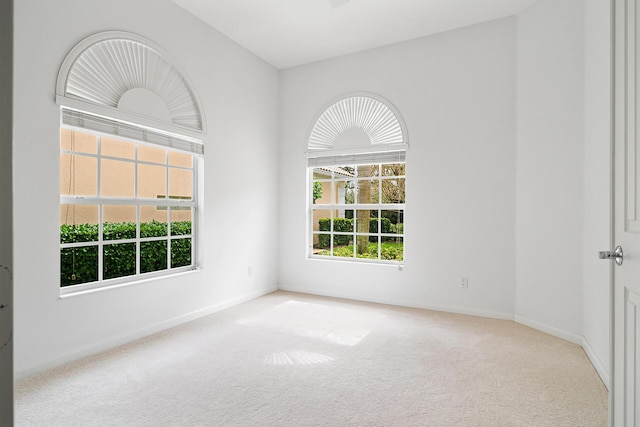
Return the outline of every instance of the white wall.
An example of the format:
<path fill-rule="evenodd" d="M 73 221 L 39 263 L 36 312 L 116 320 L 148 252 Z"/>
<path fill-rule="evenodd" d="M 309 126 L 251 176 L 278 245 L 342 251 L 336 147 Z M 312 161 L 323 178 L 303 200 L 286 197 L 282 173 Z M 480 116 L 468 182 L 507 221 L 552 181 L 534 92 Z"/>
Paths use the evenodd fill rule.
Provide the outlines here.
<path fill-rule="evenodd" d="M 515 311 L 520 321 L 550 332 L 564 334 L 566 338 L 580 341 L 582 333 L 583 186 L 584 154 L 583 148 L 584 30 L 583 0 L 540 0 L 518 16 L 517 69 L 518 74 L 517 105 L 517 192 L 516 224 L 517 282 Z"/>
<path fill-rule="evenodd" d="M 584 347 L 607 384 L 609 375 L 609 300 L 609 270 L 613 263 L 597 260 L 596 251 L 610 249 L 611 147 L 611 122 L 610 118 L 611 98 L 611 23 L 611 6 L 609 0 L 585 0 L 585 84 L 584 193 L 584 245 L 583 334 L 586 342 Z"/>
<path fill-rule="evenodd" d="M 276 289 L 277 188 L 278 72 L 168 0 L 107 1 L 63 0 L 52 2 L 22 0 L 15 5 L 15 118 L 14 173 L 15 183 L 14 213 L 15 221 L 15 362 L 18 375 L 22 376 L 154 331 L 220 307 Z M 59 109 L 54 101 L 56 76 L 64 57 L 76 43 L 93 33 L 107 30 L 130 31 L 151 39 L 167 49 L 190 78 L 203 103 L 208 126 L 204 174 L 204 228 L 202 237 L 206 257 L 203 271 L 63 299 L 59 299 Z"/>
<path fill-rule="evenodd" d="M 603 0 L 572 1 L 541 0 L 521 15 L 382 48 L 286 70 L 280 73 L 167 0 L 57 1 L 22 0 L 16 4 L 14 126 L 15 308 L 15 363 L 19 377 L 128 340 L 274 289 L 277 283 L 284 289 L 396 304 L 513 318 L 576 341 L 584 334 L 588 346 L 605 367 L 608 362 L 605 293 L 601 286 L 607 268 L 590 260 L 594 251 L 607 246 L 608 213 L 601 208 L 609 195 L 602 180 L 609 172 L 602 156 L 610 156 L 601 139 L 608 130 L 605 81 L 608 77 Z M 190 77 L 203 102 L 209 130 L 205 163 L 204 271 L 60 300 L 58 286 L 58 148 L 59 110 L 54 101 L 55 76 L 65 55 L 77 42 L 96 31 L 127 30 L 149 38 L 166 48 Z M 403 115 L 409 131 L 406 269 L 306 259 L 306 186 L 305 147 L 312 120 L 327 102 L 343 93 L 363 90 L 380 94 L 391 101 Z M 459 275 L 470 276 L 469 290 L 458 288 Z"/>
<path fill-rule="evenodd" d="M 0 241 L 0 305 L 5 306 L 0 312 L 0 425 L 13 425 L 13 341 L 12 337 L 13 327 L 13 305 L 12 290 L 13 284 L 11 276 L 12 268 L 12 157 L 12 62 L 13 28 L 13 1 L 2 1 L 0 5 L 0 55 L 3 59 L 0 63 L 0 184 Z"/>
<path fill-rule="evenodd" d="M 507 318 L 513 315 L 515 281 L 515 89 L 515 18 L 507 18 L 387 47 L 285 70 L 281 74 L 281 107 L 279 277 L 281 289 L 337 296 L 411 306 L 440 308 Z M 324 105 L 337 96 L 352 91 L 370 91 L 391 101 L 403 116 L 408 127 L 410 148 L 407 155 L 406 269 L 400 272 L 396 267 L 306 259 L 306 181 L 305 148 L 312 121 Z M 458 288 L 459 275 L 469 275 L 469 290 Z"/>

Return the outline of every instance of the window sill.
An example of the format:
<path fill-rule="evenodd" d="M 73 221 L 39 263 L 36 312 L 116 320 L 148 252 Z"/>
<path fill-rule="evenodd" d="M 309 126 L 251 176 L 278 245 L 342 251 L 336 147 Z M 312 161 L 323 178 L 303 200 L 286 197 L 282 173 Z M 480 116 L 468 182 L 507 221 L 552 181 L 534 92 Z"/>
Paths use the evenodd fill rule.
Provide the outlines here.
<path fill-rule="evenodd" d="M 125 287 L 138 285 L 150 282 L 168 279 L 200 273 L 204 269 L 200 268 L 186 267 L 186 268 L 177 270 L 168 274 L 156 274 L 143 277 L 138 276 L 137 278 L 127 280 L 122 278 L 100 283 L 92 283 L 84 285 L 78 285 L 60 288 L 60 294 L 59 299 L 64 299 L 72 297 Z"/>
<path fill-rule="evenodd" d="M 391 267 L 396 267 L 400 271 L 405 269 L 405 261 L 400 262 L 389 260 L 375 260 L 359 258 L 350 258 L 334 257 L 326 256 L 310 255 L 306 258 L 311 261 L 330 262 L 334 262 L 350 264 L 370 265 L 374 266 Z"/>

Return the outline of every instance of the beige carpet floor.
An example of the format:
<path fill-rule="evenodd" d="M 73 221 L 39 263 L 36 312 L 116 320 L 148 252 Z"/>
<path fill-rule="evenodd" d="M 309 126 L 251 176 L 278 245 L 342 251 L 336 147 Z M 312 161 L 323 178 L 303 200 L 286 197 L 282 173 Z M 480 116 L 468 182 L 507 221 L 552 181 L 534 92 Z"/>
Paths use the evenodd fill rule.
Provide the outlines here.
<path fill-rule="evenodd" d="M 472 426 L 605 426 L 607 422 L 607 391 L 580 347 L 513 322 L 288 293 L 277 292 L 130 344 L 16 383 L 16 422 L 18 426 Z"/>

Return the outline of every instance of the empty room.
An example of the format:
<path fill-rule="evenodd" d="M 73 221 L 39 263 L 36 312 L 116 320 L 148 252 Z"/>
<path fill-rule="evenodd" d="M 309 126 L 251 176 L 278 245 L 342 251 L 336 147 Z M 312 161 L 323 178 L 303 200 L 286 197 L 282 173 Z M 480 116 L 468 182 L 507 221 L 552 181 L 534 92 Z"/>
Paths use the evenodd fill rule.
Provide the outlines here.
<path fill-rule="evenodd" d="M 0 425 L 41 426 L 342 425 L 455 426 L 633 426 L 640 422 L 635 410 L 640 381 L 638 321 L 640 227 L 635 219 L 640 177 L 635 171 L 635 78 L 635 0 L 115 0 L 19 0 L 4 5 L 0 51 L 13 58 L 0 68 L 3 118 L 1 236 L 2 397 Z"/>

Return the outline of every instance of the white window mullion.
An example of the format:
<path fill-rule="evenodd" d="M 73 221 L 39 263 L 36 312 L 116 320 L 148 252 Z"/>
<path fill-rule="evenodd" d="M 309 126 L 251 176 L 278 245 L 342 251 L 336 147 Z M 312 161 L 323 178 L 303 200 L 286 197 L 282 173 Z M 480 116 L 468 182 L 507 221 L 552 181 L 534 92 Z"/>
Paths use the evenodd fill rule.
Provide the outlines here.
<path fill-rule="evenodd" d="M 101 160 L 101 138 L 99 135 L 96 140 L 97 140 L 97 167 L 96 174 L 97 172 L 96 183 L 97 186 L 96 193 L 98 199 L 101 195 L 101 165 L 102 167 Z"/>
<path fill-rule="evenodd" d="M 379 206 L 377 212 L 378 212 L 377 216 L 378 226 L 378 241 L 377 252 L 378 252 L 377 256 L 378 260 L 382 259 L 381 255 L 382 245 L 382 208 L 383 204 L 382 191 L 382 177 L 383 171 L 381 162 L 378 166 L 378 175 L 377 179 L 378 195 L 378 202 Z"/>
<path fill-rule="evenodd" d="M 141 228 L 141 212 L 140 205 L 136 203 L 136 233 L 135 248 L 136 246 L 135 255 L 135 265 L 136 275 L 140 275 L 141 269 L 141 246 L 140 242 Z M 134 199 L 138 199 L 139 193 L 138 195 L 139 165 L 138 161 L 139 153 L 138 146 L 137 143 L 134 147 L 134 158 L 135 162 L 134 167 Z"/>
<path fill-rule="evenodd" d="M 127 239 L 109 240 L 105 240 L 102 242 L 106 245 L 111 245 L 111 244 L 115 245 L 126 244 L 134 243 L 138 242 L 136 238 L 130 238 L 132 239 Z"/>
<path fill-rule="evenodd" d="M 197 219 L 198 218 L 197 203 L 191 209 L 191 231 L 190 235 L 191 243 L 191 261 L 192 265 L 195 265 L 197 257 L 197 246 L 194 240 L 191 236 L 197 235 L 197 230 L 199 225 Z M 192 160 L 192 195 L 191 199 L 195 201 L 198 197 L 199 193 L 197 175 L 198 177 L 198 160 L 195 156 Z"/>
<path fill-rule="evenodd" d="M 98 282 L 101 282 L 103 279 L 104 252 L 103 235 L 103 205 L 99 203 L 98 208 Z"/>
<path fill-rule="evenodd" d="M 172 221 L 172 210 L 169 206 L 168 210 L 168 214 L 167 235 L 167 261 L 166 259 L 167 265 L 167 269 L 170 270 L 172 266 L 171 263 L 171 251 L 172 233 L 171 229 Z"/>
<path fill-rule="evenodd" d="M 141 236 L 141 216 L 140 205 L 136 205 L 136 275 L 141 275 L 141 244 L 140 240 Z M 137 148 L 136 153 L 137 155 Z"/>
<path fill-rule="evenodd" d="M 94 246 L 98 247 L 98 242 L 97 240 L 95 241 L 78 242 L 70 243 L 66 243 L 60 244 L 60 248 L 63 249 L 72 248 L 76 248 Z"/>
<path fill-rule="evenodd" d="M 138 199 L 138 161 L 137 163 L 138 155 L 138 149 L 137 145 L 134 145 L 134 161 L 133 159 L 134 167 L 134 199 Z"/>
<path fill-rule="evenodd" d="M 168 206 L 168 212 L 167 237 L 166 244 L 167 246 L 166 251 L 167 255 L 166 260 L 166 266 L 167 270 L 171 270 L 171 245 L 172 237 L 171 227 L 172 223 L 171 218 L 171 213 L 172 211 L 171 206 Z M 169 170 L 170 172 L 169 163 L 169 152 L 165 152 L 165 187 L 166 191 L 165 198 L 167 201 L 170 200 L 171 188 L 170 190 Z"/>
<path fill-rule="evenodd" d="M 332 172 L 331 193 L 331 199 L 332 207 L 330 213 L 330 253 L 332 257 L 334 254 L 335 229 L 334 225 L 335 219 L 335 213 L 336 209 L 335 207 L 336 199 L 335 190 L 336 184 L 335 180 L 336 172 L 334 171 Z"/>
<path fill-rule="evenodd" d="M 399 204 L 350 204 L 318 205 L 312 205 L 312 209 L 317 210 L 326 210 L 333 207 L 339 210 L 341 209 L 348 210 L 374 210 L 378 209 L 385 210 L 403 210 L 406 205 L 398 203 Z"/>
<path fill-rule="evenodd" d="M 150 206 L 183 207 L 188 207 L 195 208 L 196 204 L 195 200 L 190 200 L 174 199 L 170 200 L 160 199 L 138 199 L 138 200 L 131 198 L 105 198 L 81 196 L 60 196 L 60 204 L 92 205 L 100 203 L 109 206 L 131 205 Z"/>
<path fill-rule="evenodd" d="M 314 203 L 313 195 L 314 193 L 314 185 L 315 181 L 313 168 L 307 168 L 307 182 L 311 184 L 307 186 L 307 208 L 307 234 L 308 238 L 307 251 L 307 256 L 309 257 L 313 255 L 314 247 L 314 214 L 315 210 L 313 209 Z"/>
<path fill-rule="evenodd" d="M 104 246 L 102 243 L 102 235 L 103 231 L 102 222 L 102 203 L 98 203 L 98 282 L 102 282 L 104 277 L 103 273 L 104 259 Z M 97 159 L 96 172 L 98 176 L 96 176 L 96 203 L 100 198 L 100 193 L 102 192 L 101 181 L 101 177 L 102 159 L 101 155 L 102 151 L 102 137 L 98 136 L 96 139 Z"/>
<path fill-rule="evenodd" d="M 157 237 L 150 237 L 140 238 L 140 242 L 142 243 L 147 242 L 161 241 L 165 241 L 167 240 L 167 236 L 161 236 Z"/>
<path fill-rule="evenodd" d="M 169 187 L 169 181 L 170 183 L 169 176 L 169 152 L 165 152 L 165 162 L 164 166 L 165 170 L 165 188 L 166 190 L 165 199 L 169 200 L 170 193 L 171 189 Z"/>

